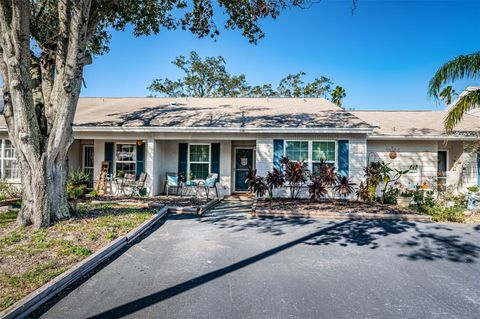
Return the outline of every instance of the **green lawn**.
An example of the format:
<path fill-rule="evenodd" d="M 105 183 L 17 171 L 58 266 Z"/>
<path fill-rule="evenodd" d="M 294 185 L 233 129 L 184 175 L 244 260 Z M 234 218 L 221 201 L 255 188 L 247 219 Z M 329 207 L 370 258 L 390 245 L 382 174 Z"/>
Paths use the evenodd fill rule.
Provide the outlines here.
<path fill-rule="evenodd" d="M 56 223 L 47 229 L 35 230 L 31 228 L 15 228 L 16 212 L 12 211 L 0 213 L 0 310 L 3 310 L 91 254 L 118 237 L 124 235 L 147 219 L 154 213 L 153 209 L 117 205 L 108 203 L 95 205 L 89 204 L 83 204 L 79 205 L 76 215 L 71 219 Z"/>

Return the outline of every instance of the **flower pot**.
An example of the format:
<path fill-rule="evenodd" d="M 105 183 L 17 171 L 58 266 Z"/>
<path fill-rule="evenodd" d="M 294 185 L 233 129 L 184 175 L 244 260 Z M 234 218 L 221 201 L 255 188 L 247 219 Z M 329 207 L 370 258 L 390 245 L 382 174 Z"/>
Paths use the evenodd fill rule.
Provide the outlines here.
<path fill-rule="evenodd" d="M 478 208 L 479 200 L 479 196 L 478 192 L 468 192 L 467 195 L 467 209 L 470 210 L 475 210 Z"/>
<path fill-rule="evenodd" d="M 399 196 L 398 198 L 397 196 L 397 204 L 399 207 L 406 208 L 410 205 L 412 201 L 412 197 L 403 197 Z"/>

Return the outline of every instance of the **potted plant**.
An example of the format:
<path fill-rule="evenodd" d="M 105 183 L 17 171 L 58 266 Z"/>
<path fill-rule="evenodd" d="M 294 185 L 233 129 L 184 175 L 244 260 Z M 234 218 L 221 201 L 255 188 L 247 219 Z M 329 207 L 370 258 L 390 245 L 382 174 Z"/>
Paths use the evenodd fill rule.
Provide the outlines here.
<path fill-rule="evenodd" d="M 478 207 L 479 197 L 479 193 L 478 195 L 479 190 L 478 186 L 473 186 L 466 189 L 468 190 L 467 197 L 467 209 L 470 210 L 476 210 Z"/>
<path fill-rule="evenodd" d="M 413 192 L 410 190 L 406 190 L 401 192 L 397 198 L 397 205 L 403 208 L 407 208 L 408 207 L 412 204 Z"/>
<path fill-rule="evenodd" d="M 87 186 L 90 179 L 90 175 L 83 170 L 79 169 L 72 172 L 69 177 L 67 184 L 67 194 L 71 204 L 73 210 L 76 210 L 76 205 L 78 200 L 85 197 Z"/>

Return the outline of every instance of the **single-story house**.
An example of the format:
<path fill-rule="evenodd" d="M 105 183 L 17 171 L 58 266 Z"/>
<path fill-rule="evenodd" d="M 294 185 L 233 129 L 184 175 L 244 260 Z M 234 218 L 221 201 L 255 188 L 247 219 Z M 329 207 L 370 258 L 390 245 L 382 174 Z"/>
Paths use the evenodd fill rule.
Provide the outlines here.
<path fill-rule="evenodd" d="M 166 173 L 181 173 L 188 179 L 204 178 L 210 173 L 219 173 L 219 194 L 226 195 L 247 190 L 243 177 L 250 166 L 256 168 L 259 175 L 264 175 L 274 167 L 280 165 L 280 160 L 284 155 L 293 160 L 304 160 L 312 171 L 322 158 L 335 165 L 340 174 L 347 175 L 358 184 L 364 177 L 364 168 L 369 162 L 383 160 L 398 168 L 413 170 L 401 181 L 407 184 L 428 182 L 434 188 L 452 185 L 457 190 L 479 183 L 477 155 L 466 150 L 467 143 L 479 140 L 480 118 L 468 114 L 453 134 L 445 134 L 442 125 L 446 111 L 347 111 L 322 98 L 80 98 L 73 126 L 75 140 L 70 149 L 69 164 L 70 168 L 82 168 L 92 173 L 92 184 L 99 178 L 103 160 L 110 163 L 109 173 L 113 176 L 120 172 L 138 174 L 146 171 L 148 194 L 155 195 L 163 193 Z M 17 183 L 19 176 L 15 163 L 14 149 L 9 141 L 4 121 L 0 120 L 0 177 Z"/>

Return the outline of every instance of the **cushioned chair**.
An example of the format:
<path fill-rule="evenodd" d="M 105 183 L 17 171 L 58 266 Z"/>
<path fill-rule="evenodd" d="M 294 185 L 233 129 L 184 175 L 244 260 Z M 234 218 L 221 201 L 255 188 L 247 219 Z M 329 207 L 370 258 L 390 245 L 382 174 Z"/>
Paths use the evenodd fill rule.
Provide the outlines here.
<path fill-rule="evenodd" d="M 209 196 L 209 193 L 211 188 L 215 189 L 215 192 L 217 198 L 218 196 L 218 191 L 217 187 L 218 179 L 218 174 L 216 173 L 212 173 L 208 175 L 209 176 L 205 179 L 204 184 L 205 190 L 207 198 L 208 200 Z"/>
<path fill-rule="evenodd" d="M 177 173 L 167 172 L 166 174 L 164 188 L 164 194 L 169 195 L 169 189 L 172 188 L 176 188 L 176 192 L 177 196 L 179 194 L 179 190 L 182 190 L 183 186 L 183 185 Z M 180 195 L 182 195 L 182 192 L 180 192 Z"/>

